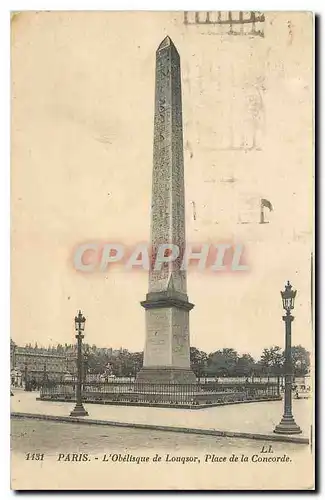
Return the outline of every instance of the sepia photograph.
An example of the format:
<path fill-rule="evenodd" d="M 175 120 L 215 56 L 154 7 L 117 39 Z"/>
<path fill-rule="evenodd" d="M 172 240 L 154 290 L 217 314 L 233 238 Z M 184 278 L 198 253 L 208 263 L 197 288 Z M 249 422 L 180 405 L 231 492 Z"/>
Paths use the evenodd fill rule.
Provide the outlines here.
<path fill-rule="evenodd" d="M 306 11 L 39 11 L 11 11 L 11 279 L 10 402 L 11 490 L 191 491 L 315 490 L 314 181 L 314 13 Z"/>

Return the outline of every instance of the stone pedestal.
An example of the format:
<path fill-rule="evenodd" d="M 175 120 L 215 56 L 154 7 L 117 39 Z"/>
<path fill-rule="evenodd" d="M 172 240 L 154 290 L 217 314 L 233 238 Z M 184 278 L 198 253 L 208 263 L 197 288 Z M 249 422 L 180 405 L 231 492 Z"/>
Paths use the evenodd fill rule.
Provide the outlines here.
<path fill-rule="evenodd" d="M 137 377 L 137 382 L 162 384 L 167 383 L 172 383 L 187 384 L 196 383 L 196 378 L 190 367 L 189 315 L 189 311 L 194 307 L 188 300 L 186 294 L 179 293 L 169 288 L 166 292 L 148 293 L 146 299 L 148 299 L 140 304 L 146 309 L 146 341 L 144 353 L 144 365 Z"/>
<path fill-rule="evenodd" d="M 139 372 L 137 376 L 136 382 L 139 383 L 168 384 L 172 383 L 179 384 L 196 384 L 196 379 L 195 375 L 191 369 L 157 366 L 159 367 L 143 367 Z"/>

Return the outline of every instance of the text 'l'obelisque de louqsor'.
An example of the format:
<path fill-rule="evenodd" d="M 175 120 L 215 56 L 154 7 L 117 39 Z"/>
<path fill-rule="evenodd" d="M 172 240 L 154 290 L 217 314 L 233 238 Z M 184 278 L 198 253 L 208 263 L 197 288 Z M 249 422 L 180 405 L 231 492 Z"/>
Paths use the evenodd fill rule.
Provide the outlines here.
<path fill-rule="evenodd" d="M 155 256 L 159 245 L 166 244 L 178 245 L 181 258 L 185 245 L 184 172 L 180 57 L 171 39 L 167 36 L 158 47 L 156 54 L 156 69 L 153 166 L 151 218 L 151 246 Z M 158 271 L 152 265 L 149 272 L 149 290 L 145 301 L 141 302 L 146 311 L 146 337 L 143 367 L 137 375 L 137 382 L 166 383 L 196 383 L 196 378 L 190 367 L 189 312 L 194 306 L 188 300 L 186 282 L 186 271 L 181 270 L 179 258 L 176 262 L 165 263 Z"/>

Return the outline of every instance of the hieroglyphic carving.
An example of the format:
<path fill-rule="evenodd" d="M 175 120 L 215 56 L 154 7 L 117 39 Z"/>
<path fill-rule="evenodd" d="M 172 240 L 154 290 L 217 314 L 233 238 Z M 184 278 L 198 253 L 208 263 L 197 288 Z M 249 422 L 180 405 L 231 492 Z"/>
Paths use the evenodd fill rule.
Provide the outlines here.
<path fill-rule="evenodd" d="M 173 307 L 171 316 L 173 333 L 172 342 L 172 362 L 174 366 L 189 368 L 190 364 L 190 357 L 189 334 L 189 313 L 186 311 L 174 308 Z"/>
<path fill-rule="evenodd" d="M 152 188 L 151 239 L 154 255 L 160 244 L 172 243 L 182 249 L 185 243 L 184 186 L 182 111 L 180 61 L 178 53 L 171 40 L 167 37 L 158 49 L 156 57 L 156 82 L 153 175 Z M 151 270 L 149 274 L 149 292 L 165 290 L 168 284 L 168 280 L 171 272 L 173 273 L 175 290 L 186 293 L 186 277 L 184 271 L 179 270 L 179 260 L 174 263 L 164 265 L 161 271 L 157 272 Z"/>
<path fill-rule="evenodd" d="M 144 356 L 144 362 L 146 366 L 153 366 L 162 365 L 167 366 L 171 364 L 171 341 L 170 334 L 171 314 L 172 316 L 171 308 L 160 308 L 162 309 L 148 310 L 146 312 L 146 346 Z"/>

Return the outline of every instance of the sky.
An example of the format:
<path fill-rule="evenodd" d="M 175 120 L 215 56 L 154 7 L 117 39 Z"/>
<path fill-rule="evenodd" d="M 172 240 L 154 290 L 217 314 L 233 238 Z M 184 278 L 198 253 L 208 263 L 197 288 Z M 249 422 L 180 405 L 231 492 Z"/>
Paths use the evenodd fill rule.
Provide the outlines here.
<path fill-rule="evenodd" d="M 131 247 L 149 241 L 153 134 L 155 50 L 168 33 L 180 54 L 182 75 L 186 226 L 187 241 L 200 244 L 228 242 L 243 243 L 249 268 L 245 273 L 214 273 L 210 270 L 188 272 L 188 296 L 195 307 L 190 313 L 190 344 L 209 352 L 228 346 L 258 356 L 264 347 L 285 344 L 280 292 L 289 278 L 297 292 L 292 344 L 312 348 L 311 305 L 311 264 L 313 216 L 312 19 L 309 13 L 267 13 L 263 37 L 221 35 L 215 27 L 185 25 L 182 12 L 139 13 L 79 12 L 25 12 L 15 16 L 12 22 L 12 175 L 11 199 L 12 255 L 12 303 L 11 336 L 18 345 L 33 342 L 43 345 L 74 342 L 74 315 L 81 308 L 87 319 L 85 341 L 99 346 L 143 350 L 145 337 L 145 313 L 140 303 L 148 292 L 147 271 L 127 271 L 116 264 L 108 272 L 80 273 L 73 268 L 73 256 L 77 246 L 85 242 L 115 242 Z M 265 211 L 268 224 L 259 224 L 259 206 L 261 197 L 271 201 L 274 212 Z"/>

